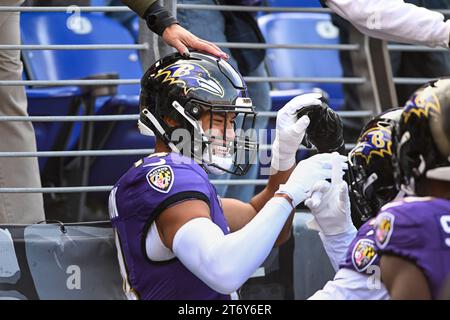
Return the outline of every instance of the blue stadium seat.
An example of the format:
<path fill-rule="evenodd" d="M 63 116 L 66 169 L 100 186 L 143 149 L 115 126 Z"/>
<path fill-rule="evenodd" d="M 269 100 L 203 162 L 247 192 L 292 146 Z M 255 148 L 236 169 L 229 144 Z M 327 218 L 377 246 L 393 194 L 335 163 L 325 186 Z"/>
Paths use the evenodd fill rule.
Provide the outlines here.
<path fill-rule="evenodd" d="M 331 22 L 330 15 L 326 14 L 298 13 L 273 13 L 262 16 L 258 18 L 258 23 L 266 39 L 267 43 L 276 44 L 339 44 L 338 29 L 333 26 Z M 267 52 L 267 62 L 270 76 L 287 77 L 342 77 L 342 71 L 337 50 L 310 50 L 288 49 L 269 49 Z M 316 87 L 320 88 L 329 94 L 330 100 L 330 105 L 337 110 L 341 108 L 343 104 L 343 100 L 342 85 L 338 84 L 316 83 L 274 83 L 273 87 L 277 90 L 285 90 L 302 89 L 306 91 L 310 91 Z"/>
<path fill-rule="evenodd" d="M 321 7 L 319 0 L 266 0 L 267 6 L 278 7 Z"/>
<path fill-rule="evenodd" d="M 93 6 L 106 6 L 107 4 L 105 0 L 90 0 L 90 5 Z"/>
<path fill-rule="evenodd" d="M 28 103 L 28 112 L 30 116 L 63 116 L 72 113 L 80 113 L 79 102 L 81 95 L 79 87 L 64 87 L 60 88 L 56 87 L 57 88 L 35 89 L 26 88 L 26 92 Z M 59 122 L 34 122 L 33 125 L 36 137 L 37 151 L 49 151 L 53 150 L 58 138 L 64 134 L 64 128 L 67 128 L 65 123 Z M 43 173 L 47 160 L 44 156 L 38 159 L 41 174 Z M 70 131 L 66 133 L 70 135 Z"/>
<path fill-rule="evenodd" d="M 120 79 L 136 78 L 142 74 L 136 50 L 48 50 L 33 51 L 24 51 L 23 56 L 29 79 L 50 80 L 79 79 L 96 74 L 109 73 L 118 73 Z M 50 13 L 22 13 L 21 20 L 22 42 L 26 44 L 111 44 L 134 44 L 134 39 L 124 27 L 114 20 L 104 16 L 84 13 L 78 18 L 76 14 L 54 12 Z M 119 94 L 139 94 L 139 85 L 123 85 L 118 88 Z"/>
<path fill-rule="evenodd" d="M 23 58 L 29 79 L 44 80 L 78 79 L 100 74 L 117 74 L 120 79 L 133 79 L 140 78 L 142 73 L 136 50 L 52 50 L 36 51 L 24 51 Z M 81 20 L 76 20 L 75 15 L 63 13 L 24 13 L 21 18 L 22 43 L 27 44 L 134 44 L 135 40 L 131 35 L 121 24 L 106 16 L 86 13 L 81 13 Z M 131 122 L 118 122 L 110 126 L 112 131 L 103 131 L 104 123 L 97 122 L 94 126 L 93 148 L 117 149 L 140 148 L 152 148 L 153 140 L 139 134 L 135 121 Z M 118 95 L 98 99 L 95 108 L 95 114 L 138 114 L 138 95 L 141 88 L 137 85 L 118 85 Z M 129 167 L 140 156 L 116 156 L 113 161 L 114 165 L 113 169 L 107 166 L 111 163 L 111 158 L 97 157 L 92 163 L 92 167 L 96 169 L 90 171 L 90 179 L 101 185 L 113 184 Z M 71 144 L 75 146 L 77 136 L 72 136 Z M 50 114 L 54 115 L 56 111 L 53 108 Z M 86 89 L 81 87 L 81 91 Z"/>
<path fill-rule="evenodd" d="M 136 43 L 139 43 L 138 37 L 139 35 L 139 18 L 137 15 L 132 21 L 130 25 L 130 31 L 134 38 Z"/>
<path fill-rule="evenodd" d="M 94 128 L 94 136 L 101 140 L 105 132 L 109 132 L 104 141 L 99 141 L 95 143 L 99 148 L 106 150 L 117 149 L 147 149 L 154 148 L 154 139 L 150 137 L 141 135 L 137 128 L 137 121 L 119 121 L 114 123 L 108 122 L 98 122 Z M 92 163 L 90 173 L 89 185 L 112 185 L 116 183 L 120 176 L 126 172 L 131 167 L 134 162 L 143 157 L 141 154 L 134 156 L 129 156 L 97 157 Z M 123 97 L 119 96 L 111 99 L 97 112 L 98 115 L 119 114 L 139 114 L 137 108 L 139 101 L 139 97 L 135 96 Z"/>

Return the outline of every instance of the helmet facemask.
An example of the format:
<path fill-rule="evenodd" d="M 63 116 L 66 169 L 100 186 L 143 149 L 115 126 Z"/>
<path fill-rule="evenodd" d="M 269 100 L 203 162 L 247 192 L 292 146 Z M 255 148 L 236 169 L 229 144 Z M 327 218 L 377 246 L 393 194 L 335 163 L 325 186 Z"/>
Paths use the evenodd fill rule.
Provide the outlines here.
<path fill-rule="evenodd" d="M 349 189 L 350 195 L 363 221 L 366 221 L 376 215 L 383 205 L 395 198 L 398 194 L 398 190 L 394 183 L 387 183 L 386 175 L 380 177 L 380 173 L 375 172 L 369 173 L 364 166 L 358 163 L 359 162 L 351 151 L 349 154 Z"/>
<path fill-rule="evenodd" d="M 379 115 L 366 124 L 355 147 L 348 153 L 349 171 L 348 170 L 350 196 L 355 206 L 363 221 L 365 221 L 375 216 L 383 205 L 397 197 L 399 193 L 395 183 L 393 169 L 391 162 L 392 148 L 392 130 L 400 117 L 401 113 L 401 109 L 394 109 Z"/>
<path fill-rule="evenodd" d="M 395 150 L 392 156 L 392 164 L 394 168 L 394 177 L 397 187 L 407 195 L 415 195 L 416 178 L 424 172 L 420 173 L 418 168 L 423 168 L 424 171 L 423 160 L 421 165 L 414 159 L 421 159 L 420 154 L 415 155 L 412 157 L 411 153 L 405 151 L 410 149 L 411 140 L 410 133 L 406 132 L 400 137 L 398 134 L 398 126 L 393 130 L 394 144 Z M 412 173 L 414 169 L 416 174 Z"/>
<path fill-rule="evenodd" d="M 365 171 L 362 166 L 357 166 L 351 163 L 349 158 L 349 168 L 348 172 L 349 184 L 349 194 L 353 202 L 356 206 L 357 211 L 361 216 L 362 221 L 366 221 L 373 216 L 373 211 L 365 195 L 364 188 L 364 181 L 366 181 L 366 175 Z"/>
<path fill-rule="evenodd" d="M 221 107 L 216 106 L 213 108 L 206 108 L 205 112 L 209 113 L 209 130 L 201 133 L 207 138 L 201 140 L 206 142 L 202 144 L 202 163 L 209 173 L 220 174 L 229 173 L 239 175 L 244 175 L 255 161 L 258 149 L 257 144 L 256 133 L 254 129 L 256 115 L 253 110 L 253 107 L 247 107 L 233 108 Z M 232 128 L 227 128 L 228 121 L 232 121 Z M 219 123 L 224 127 L 219 129 L 214 123 Z M 232 130 L 232 137 L 228 134 Z"/>

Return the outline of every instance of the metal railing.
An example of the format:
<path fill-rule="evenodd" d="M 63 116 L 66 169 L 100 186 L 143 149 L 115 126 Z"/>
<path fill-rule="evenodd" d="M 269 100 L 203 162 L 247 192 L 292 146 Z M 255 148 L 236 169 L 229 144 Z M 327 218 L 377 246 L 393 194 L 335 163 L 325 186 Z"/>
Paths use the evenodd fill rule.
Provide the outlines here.
<path fill-rule="evenodd" d="M 133 114 L 125 114 L 121 115 L 103 115 L 81 116 L 0 116 L 0 122 L 11 121 L 21 121 L 44 122 L 64 122 L 87 121 L 91 122 L 98 121 L 134 121 L 139 119 L 139 115 Z M 345 118 L 364 118 L 369 117 L 374 114 L 369 111 L 338 111 L 337 113 L 340 117 Z M 277 112 L 273 111 L 266 111 L 262 112 L 258 112 L 258 117 L 266 117 L 273 118 L 277 116 Z"/>
<path fill-rule="evenodd" d="M 125 45 L 117 44 L 107 44 L 73 45 L 0 45 L 0 50 L 128 50 L 126 49 L 135 50 L 147 50 L 150 48 L 147 42 L 142 44 L 129 44 Z M 322 44 L 318 45 L 310 44 L 287 44 L 283 45 L 277 44 L 266 44 L 244 43 L 220 42 L 213 42 L 220 47 L 227 48 L 261 49 L 292 49 L 331 50 L 354 51 L 359 49 L 358 45 L 347 44 L 337 45 L 328 45 Z"/>
<path fill-rule="evenodd" d="M 220 5 L 209 5 L 187 4 L 177 4 L 177 9 L 213 10 L 220 11 L 235 11 L 258 12 L 292 12 L 315 13 L 332 13 L 333 11 L 327 8 L 301 7 L 267 7 Z M 0 6 L 0 12 L 75 12 L 130 12 L 131 10 L 126 6 L 73 6 L 37 7 L 28 7 L 6 6 Z M 450 10 L 434 10 L 445 15 L 450 15 Z"/>
<path fill-rule="evenodd" d="M 111 190 L 113 186 L 83 186 L 81 187 L 54 187 L 32 188 L 2 188 L 1 191 L 3 193 L 71 193 L 94 192 L 107 192 Z M 248 179 L 246 180 L 211 180 L 211 183 L 215 185 L 266 185 L 268 181 L 267 179 Z"/>
<path fill-rule="evenodd" d="M 205 10 L 220 11 L 234 11 L 257 12 L 293 12 L 316 13 L 331 13 L 332 11 L 326 8 L 287 7 L 266 7 L 244 6 L 220 5 L 208 5 L 186 4 L 177 4 L 177 9 Z M 0 12 L 65 12 L 69 13 L 74 12 L 128 12 L 132 11 L 126 6 L 73 6 L 37 7 L 28 7 L 6 6 L 0 6 Z"/>
<path fill-rule="evenodd" d="M 116 85 L 131 85 L 140 83 L 140 79 L 113 79 L 109 80 L 0 80 L 0 86 L 93 86 Z M 260 82 L 270 82 L 274 83 L 287 82 L 309 83 L 313 82 L 318 83 L 331 83 L 354 84 L 361 84 L 365 83 L 366 79 L 358 77 L 322 78 L 324 77 L 244 77 L 244 80 L 249 83 Z"/>
<path fill-rule="evenodd" d="M 342 117 L 356 117 L 367 118 L 380 108 L 380 93 L 376 88 L 376 76 L 370 72 L 366 76 L 341 78 L 324 77 L 245 77 L 246 82 L 266 82 L 333 83 L 363 85 L 367 85 L 374 90 L 373 104 L 369 104 L 371 110 L 339 112 Z M 322 44 L 283 44 L 225 43 L 221 42 L 216 44 L 225 48 L 270 49 L 334 50 L 347 51 L 355 53 L 367 54 L 365 63 L 368 70 L 376 69 L 370 53 L 370 45 L 366 36 L 359 43 L 326 45 Z M 144 155 L 153 152 L 153 149 L 127 149 L 125 150 L 85 150 L 63 151 L 11 152 L 0 152 L 0 158 L 11 157 L 74 157 Z M 0 116 L 0 122 L 9 121 L 56 122 L 74 122 L 137 121 L 138 115 L 94 115 L 72 116 Z M 147 42 L 140 44 L 96 44 L 74 45 L 0 45 L 0 50 L 148 50 L 150 46 Z M 109 80 L 59 80 L 55 81 L 43 80 L 0 80 L 0 86 L 91 86 L 114 85 L 132 85 L 139 84 L 140 79 L 111 79 Z M 331 9 L 317 8 L 285 7 L 222 6 L 216 5 L 198 5 L 178 4 L 176 9 L 263 12 L 292 12 L 315 13 L 331 13 Z M 129 12 L 129 8 L 124 6 L 116 7 L 22 7 L 0 6 L 0 12 L 65 12 L 69 13 L 78 12 Z M 0 193 L 42 192 L 40 193 L 93 192 L 109 191 L 112 186 L 77 186 L 75 187 L 28 188 L 0 188 Z M 432 49 L 421 46 L 391 44 L 386 47 L 392 51 L 415 51 L 419 52 L 432 51 L 444 51 L 445 49 L 436 48 Z M 211 182 L 218 185 L 224 184 L 237 185 L 264 185 L 268 181 L 263 179 L 256 180 L 215 180 Z M 431 79 L 403 78 L 394 78 L 393 82 L 397 84 L 421 84 Z M 276 116 L 276 112 L 259 112 L 260 116 L 272 118 Z M 262 145 L 260 150 L 270 150 L 271 145 Z M 450 14 L 450 10 L 440 10 L 445 14 Z M 347 144 L 345 148 L 350 149 L 354 144 Z"/>
<path fill-rule="evenodd" d="M 146 50 L 150 48 L 147 42 L 142 44 L 111 44 L 79 45 L 17 45 L 0 45 L 0 50 Z"/>

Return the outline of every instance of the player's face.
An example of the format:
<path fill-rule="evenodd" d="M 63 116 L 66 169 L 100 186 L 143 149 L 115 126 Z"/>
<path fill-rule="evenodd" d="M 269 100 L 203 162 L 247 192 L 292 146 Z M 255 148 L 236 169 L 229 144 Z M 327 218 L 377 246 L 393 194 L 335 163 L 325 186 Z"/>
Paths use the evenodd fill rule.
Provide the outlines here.
<path fill-rule="evenodd" d="M 226 145 L 226 142 L 234 141 L 235 137 L 235 123 L 236 113 L 230 113 L 220 112 L 215 113 L 205 112 L 201 119 L 202 121 L 202 127 L 205 132 L 211 139 L 214 143 L 218 144 L 222 144 Z"/>
<path fill-rule="evenodd" d="M 233 166 L 233 159 L 235 151 L 234 148 L 236 135 L 235 130 L 235 120 L 236 114 L 234 113 L 218 112 L 205 112 L 201 118 L 202 129 L 210 142 L 209 147 L 204 152 L 204 158 L 217 165 L 222 169 L 211 167 L 208 169 L 215 174 L 221 174 L 226 173 L 221 169 L 228 170 Z"/>

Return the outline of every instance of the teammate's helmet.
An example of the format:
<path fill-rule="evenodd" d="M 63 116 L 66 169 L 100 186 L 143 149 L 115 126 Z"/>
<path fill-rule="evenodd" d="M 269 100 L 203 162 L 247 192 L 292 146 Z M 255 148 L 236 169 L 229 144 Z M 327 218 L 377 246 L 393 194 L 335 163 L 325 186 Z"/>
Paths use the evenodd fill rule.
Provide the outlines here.
<path fill-rule="evenodd" d="M 140 117 L 138 124 L 142 134 L 153 135 L 153 133 L 175 152 L 180 152 L 204 166 L 207 171 L 219 174 L 226 172 L 239 175 L 245 174 L 256 157 L 257 149 L 257 143 L 254 133 L 255 112 L 245 84 L 241 76 L 230 64 L 225 61 L 207 54 L 192 52 L 188 58 L 177 53 L 169 55 L 158 61 L 149 68 L 142 78 L 141 83 L 140 108 Z M 222 137 L 211 134 L 208 130 L 204 131 L 199 120 L 204 113 L 209 113 L 209 125 L 212 130 L 214 121 L 219 115 L 225 118 L 224 127 L 229 118 L 236 116 L 234 124 L 235 134 L 235 139 L 227 138 L 225 129 Z M 166 118 L 174 119 L 178 125 L 172 126 L 167 123 Z"/>
<path fill-rule="evenodd" d="M 397 108 L 385 112 L 375 117 L 369 121 L 363 129 L 355 147 L 348 153 L 349 165 L 349 186 L 350 194 L 358 212 L 364 221 L 376 215 L 382 206 L 395 198 L 398 193 L 394 178 L 393 168 L 391 160 L 392 152 L 392 130 L 399 120 L 402 112 L 402 108 Z"/>
<path fill-rule="evenodd" d="M 417 182 L 425 178 L 450 181 L 450 78 L 443 78 L 429 83 L 417 90 L 405 104 L 400 120 L 394 131 L 394 152 L 393 159 L 394 171 L 397 184 L 409 195 L 415 195 Z"/>

